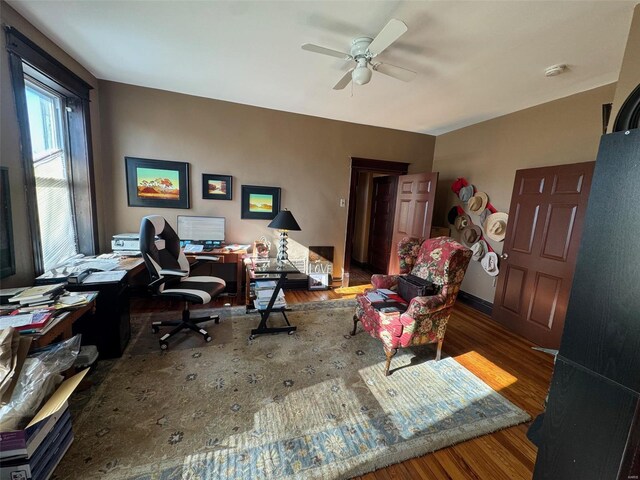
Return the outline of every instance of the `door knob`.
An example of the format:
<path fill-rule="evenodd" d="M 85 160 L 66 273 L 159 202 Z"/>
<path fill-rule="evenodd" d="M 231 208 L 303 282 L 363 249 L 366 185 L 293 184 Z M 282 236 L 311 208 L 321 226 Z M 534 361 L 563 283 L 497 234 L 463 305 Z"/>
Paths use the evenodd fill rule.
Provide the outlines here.
<path fill-rule="evenodd" d="M 508 253 L 504 253 L 500 255 L 500 258 L 503 260 L 507 260 L 509 256 Z"/>

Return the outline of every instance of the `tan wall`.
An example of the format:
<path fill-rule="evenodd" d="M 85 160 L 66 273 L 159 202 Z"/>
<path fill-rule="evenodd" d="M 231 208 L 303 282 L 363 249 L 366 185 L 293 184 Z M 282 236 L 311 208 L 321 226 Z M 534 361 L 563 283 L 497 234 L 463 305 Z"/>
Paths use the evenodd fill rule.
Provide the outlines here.
<path fill-rule="evenodd" d="M 110 167 L 105 173 L 104 182 L 112 186 L 107 229 L 111 234 L 138 230 L 140 218 L 153 212 L 162 215 L 175 225 L 177 214 L 225 216 L 227 220 L 227 237 L 229 241 L 249 243 L 263 234 L 275 239 L 276 232 L 267 228 L 267 221 L 240 219 L 240 193 L 242 184 L 282 187 L 282 207 L 291 209 L 303 231 L 290 233 L 290 244 L 335 246 L 334 260 L 336 276 L 341 275 L 345 240 L 347 208 L 339 206 L 339 199 L 348 199 L 351 156 L 411 163 L 410 171 L 431 171 L 435 137 L 293 114 L 129 85 L 100 81 L 103 155 Z M 186 210 L 127 207 L 124 161 L 125 156 L 190 162 L 191 166 L 191 191 L 192 209 Z M 201 173 L 233 175 L 233 201 L 203 200 L 201 196 Z"/>
<path fill-rule="evenodd" d="M 460 202 L 449 187 L 457 177 L 464 177 L 478 189 L 487 193 L 492 204 L 500 211 L 508 211 L 516 169 L 521 169 L 590 161 L 595 160 L 602 129 L 601 104 L 612 102 L 616 84 L 611 84 L 477 124 L 437 137 L 433 170 L 440 172 L 434 219 L 434 225 L 447 225 L 446 214 L 451 207 Z M 493 302 L 495 290 L 493 278 L 485 274 L 479 263 L 472 260 L 461 289 L 487 301 Z M 502 243 L 489 241 L 499 254 L 502 250 Z M 472 219 L 479 225 L 478 217 L 471 215 Z"/>
<path fill-rule="evenodd" d="M 19 131 L 9 68 L 9 58 L 6 48 L 4 31 L 1 35 L 0 58 L 0 165 L 10 168 L 9 169 L 14 243 L 16 247 L 16 275 L 0 280 L 3 287 L 9 287 L 30 284 L 34 278 L 31 244 L 24 187 L 24 173 L 21 155 Z M 3 1 L 0 1 L 0 19 L 2 24 L 14 27 L 29 38 L 85 81 L 97 89 L 97 80 L 89 72 L 41 33 Z M 100 157 L 99 120 L 99 110 L 97 102 L 97 90 L 92 91 L 91 119 L 93 130 L 94 164 L 97 179 L 102 177 L 102 166 Z M 105 190 L 105 185 L 99 181 L 96 188 L 100 234 L 105 231 L 99 219 L 105 218 L 101 211 L 102 200 Z"/>
<path fill-rule="evenodd" d="M 635 7 L 633 17 L 630 29 L 622 65 L 613 103 L 612 113 L 610 122 L 609 131 L 611 131 L 616 117 L 623 103 L 629 95 L 640 83 L 640 4 Z"/>

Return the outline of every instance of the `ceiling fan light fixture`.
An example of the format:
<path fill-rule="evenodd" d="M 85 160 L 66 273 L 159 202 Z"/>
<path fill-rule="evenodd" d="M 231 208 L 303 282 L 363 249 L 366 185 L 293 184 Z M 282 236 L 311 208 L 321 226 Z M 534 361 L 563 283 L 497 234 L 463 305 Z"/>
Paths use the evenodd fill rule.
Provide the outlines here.
<path fill-rule="evenodd" d="M 361 85 L 367 84 L 371 79 L 372 75 L 372 71 L 367 67 L 366 63 L 360 64 L 352 71 L 352 79 L 356 84 Z"/>

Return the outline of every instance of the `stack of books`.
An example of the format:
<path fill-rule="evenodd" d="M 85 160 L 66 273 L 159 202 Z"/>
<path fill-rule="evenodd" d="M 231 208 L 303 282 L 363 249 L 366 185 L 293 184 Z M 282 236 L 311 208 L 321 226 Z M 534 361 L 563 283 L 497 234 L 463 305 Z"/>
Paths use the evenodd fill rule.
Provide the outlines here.
<path fill-rule="evenodd" d="M 50 478 L 54 470 L 73 441 L 72 420 L 68 407 L 68 398 L 78 386 L 88 371 L 86 369 L 63 382 L 38 411 L 25 428 L 0 432 L 0 480 L 37 480 Z"/>
<path fill-rule="evenodd" d="M 41 312 L 27 313 L 19 313 L 0 316 L 0 329 L 12 327 L 20 332 L 34 332 L 43 328 L 49 323 L 52 318 L 52 311 L 39 311 Z"/>
<path fill-rule="evenodd" d="M 22 335 L 40 336 L 45 334 L 66 317 L 69 312 L 60 311 L 63 310 L 74 309 L 86 305 L 97 297 L 97 292 L 84 292 L 81 294 L 59 295 L 54 304 L 50 305 L 7 305 L 0 309 L 0 329 L 11 327 L 15 329 Z"/>
<path fill-rule="evenodd" d="M 14 443 L 16 444 L 10 452 L 2 452 L 3 459 L 0 465 L 0 478 L 33 480 L 49 478 L 60 461 L 70 446 L 74 438 L 72 429 L 71 416 L 67 407 L 62 415 L 52 415 L 49 420 L 24 431 L 11 432 L 5 436 L 23 434 L 25 439 L 18 437 Z M 20 439 L 24 442 L 22 447 Z M 8 453 L 6 460 L 4 454 Z"/>
<path fill-rule="evenodd" d="M 31 287 L 8 299 L 9 303 L 18 303 L 22 306 L 33 306 L 52 305 L 57 297 L 61 294 L 64 289 L 64 284 L 50 284 Z"/>
<path fill-rule="evenodd" d="M 254 301 L 255 308 L 259 310 L 265 310 L 267 307 L 273 295 L 276 285 L 276 281 L 256 281 L 255 286 L 255 292 L 256 298 Z M 277 296 L 272 308 L 286 308 L 286 303 L 284 293 L 281 289 Z"/>

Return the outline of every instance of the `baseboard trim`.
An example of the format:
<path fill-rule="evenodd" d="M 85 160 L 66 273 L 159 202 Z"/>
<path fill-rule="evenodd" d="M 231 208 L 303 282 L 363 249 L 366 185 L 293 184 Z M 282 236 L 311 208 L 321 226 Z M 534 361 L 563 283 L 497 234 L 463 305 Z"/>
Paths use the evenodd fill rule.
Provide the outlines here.
<path fill-rule="evenodd" d="M 463 291 L 459 291 L 457 298 L 462 302 L 483 313 L 491 317 L 493 308 L 493 303 L 487 301 L 471 294 Z"/>

